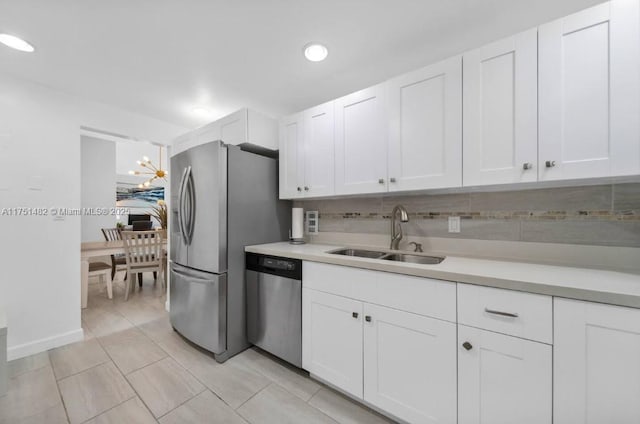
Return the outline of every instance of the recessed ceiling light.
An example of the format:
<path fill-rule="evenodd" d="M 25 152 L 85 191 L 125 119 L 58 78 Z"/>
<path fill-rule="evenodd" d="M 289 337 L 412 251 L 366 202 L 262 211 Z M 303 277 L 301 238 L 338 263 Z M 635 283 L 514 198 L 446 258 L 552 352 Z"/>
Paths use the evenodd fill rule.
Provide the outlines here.
<path fill-rule="evenodd" d="M 192 109 L 193 114 L 197 115 L 198 116 L 207 117 L 211 115 L 211 111 L 205 107 L 203 106 L 197 106 Z"/>
<path fill-rule="evenodd" d="M 35 49 L 33 45 L 22 39 L 18 37 L 8 34 L 0 33 L 0 43 L 17 50 L 24 52 L 34 52 Z"/>
<path fill-rule="evenodd" d="M 327 47 L 321 44 L 315 43 L 308 43 L 304 48 L 304 55 L 309 61 L 316 62 L 324 60 L 328 56 L 328 51 Z"/>

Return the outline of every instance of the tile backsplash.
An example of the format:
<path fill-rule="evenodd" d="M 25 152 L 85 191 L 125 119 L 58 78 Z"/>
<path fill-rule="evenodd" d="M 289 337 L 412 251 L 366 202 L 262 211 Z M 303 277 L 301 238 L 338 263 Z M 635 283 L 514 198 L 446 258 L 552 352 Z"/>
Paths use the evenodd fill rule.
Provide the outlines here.
<path fill-rule="evenodd" d="M 551 188 L 497 192 L 483 192 L 425 195 L 382 195 L 367 197 L 295 201 L 295 206 L 320 212 L 320 232 L 331 232 L 388 234 L 392 208 L 398 204 L 404 205 L 409 213 L 410 221 L 403 224 L 404 234 L 410 236 L 537 242 L 613 246 L 640 247 L 640 183 L 626 183 L 592 186 Z M 461 220 L 461 233 L 448 233 L 448 216 L 459 216 Z"/>

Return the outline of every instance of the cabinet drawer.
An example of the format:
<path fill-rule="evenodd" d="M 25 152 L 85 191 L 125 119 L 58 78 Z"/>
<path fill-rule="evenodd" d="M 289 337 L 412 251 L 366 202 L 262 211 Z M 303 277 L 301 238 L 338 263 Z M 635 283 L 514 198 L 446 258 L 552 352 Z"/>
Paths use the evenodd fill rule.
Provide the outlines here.
<path fill-rule="evenodd" d="M 383 306 L 453 322 L 456 320 L 456 284 L 451 282 L 439 280 L 343 266 L 303 261 L 303 287 Z"/>
<path fill-rule="evenodd" d="M 479 328 L 545 343 L 552 344 L 552 298 L 548 296 L 486 287 L 464 284 L 458 284 L 458 323 Z"/>

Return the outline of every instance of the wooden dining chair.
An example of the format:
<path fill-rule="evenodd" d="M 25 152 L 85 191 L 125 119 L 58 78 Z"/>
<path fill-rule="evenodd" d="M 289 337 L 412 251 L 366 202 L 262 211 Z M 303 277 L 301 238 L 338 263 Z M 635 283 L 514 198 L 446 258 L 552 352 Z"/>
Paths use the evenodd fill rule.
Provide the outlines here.
<path fill-rule="evenodd" d="M 126 268 L 126 264 L 125 255 L 121 254 L 116 255 L 111 255 L 111 279 L 113 280 L 117 271 L 124 271 Z M 122 240 L 121 230 L 117 228 L 103 228 L 101 230 L 106 241 L 111 241 Z M 124 279 L 128 278 L 125 274 Z"/>
<path fill-rule="evenodd" d="M 125 300 L 128 300 L 129 293 L 135 285 L 135 281 L 137 273 L 150 272 L 155 272 L 157 276 L 161 277 L 163 288 L 167 286 L 163 270 L 163 244 L 162 235 L 158 231 L 121 231 L 124 242 L 126 265 L 127 273 L 130 277 L 125 281 Z"/>
<path fill-rule="evenodd" d="M 105 283 L 107 290 L 108 298 L 111 299 L 113 298 L 112 278 L 110 275 L 111 266 L 109 264 L 102 262 L 95 262 L 93 263 L 89 263 L 89 277 L 94 276 L 98 276 L 100 279 L 100 283 Z"/>
<path fill-rule="evenodd" d="M 132 231 L 147 231 L 151 230 L 153 226 L 153 222 L 150 220 L 142 221 L 132 221 Z M 141 288 L 143 284 L 143 274 L 139 272 L 138 277 L 138 283 Z M 157 272 L 152 273 L 154 277 L 154 281 L 157 280 Z"/>

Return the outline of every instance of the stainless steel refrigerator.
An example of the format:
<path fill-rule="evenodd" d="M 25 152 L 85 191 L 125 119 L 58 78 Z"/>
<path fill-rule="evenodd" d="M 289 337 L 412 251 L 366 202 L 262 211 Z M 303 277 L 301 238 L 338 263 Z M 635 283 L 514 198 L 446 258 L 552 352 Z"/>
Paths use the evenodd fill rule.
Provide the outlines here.
<path fill-rule="evenodd" d="M 278 200 L 277 160 L 216 141 L 194 147 L 171 157 L 171 205 L 170 228 L 171 233 L 170 298 L 170 317 L 173 328 L 190 341 L 212 352 L 217 361 L 222 362 L 249 346 L 246 336 L 246 296 L 244 246 L 286 240 L 290 226 L 291 202 Z"/>

